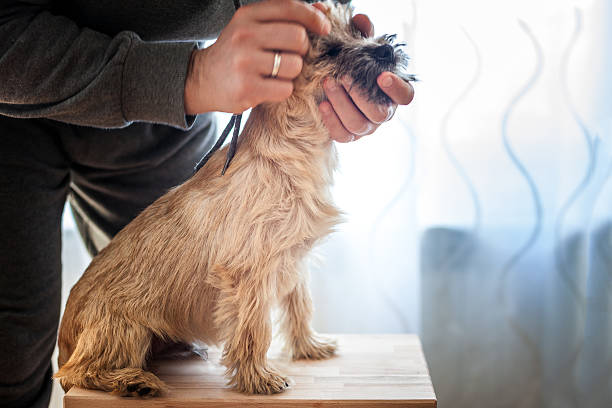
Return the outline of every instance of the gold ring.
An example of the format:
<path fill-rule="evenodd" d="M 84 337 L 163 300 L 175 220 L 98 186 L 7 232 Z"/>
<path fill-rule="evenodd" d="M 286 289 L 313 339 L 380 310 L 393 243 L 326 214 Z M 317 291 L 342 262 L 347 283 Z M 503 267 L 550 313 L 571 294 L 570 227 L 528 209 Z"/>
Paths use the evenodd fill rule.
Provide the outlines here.
<path fill-rule="evenodd" d="M 272 72 L 270 76 L 272 78 L 276 78 L 278 74 L 280 68 L 281 60 L 281 56 L 280 52 L 275 52 L 274 56 L 274 60 Z"/>

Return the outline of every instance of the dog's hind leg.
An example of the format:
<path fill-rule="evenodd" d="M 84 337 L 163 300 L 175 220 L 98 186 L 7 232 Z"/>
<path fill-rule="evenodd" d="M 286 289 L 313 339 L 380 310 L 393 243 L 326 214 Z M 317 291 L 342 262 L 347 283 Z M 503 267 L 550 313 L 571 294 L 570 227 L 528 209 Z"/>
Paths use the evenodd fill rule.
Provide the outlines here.
<path fill-rule="evenodd" d="M 332 340 L 324 339 L 315 334 L 310 324 L 313 310 L 311 297 L 304 277 L 304 279 L 298 283 L 292 291 L 281 300 L 280 308 L 282 312 L 281 329 L 288 347 L 292 353 L 292 359 L 322 359 L 331 357 L 335 352 L 337 348 L 336 342 Z"/>
<path fill-rule="evenodd" d="M 155 396 L 167 390 L 165 384 L 153 374 L 144 370 L 147 355 L 151 345 L 151 334 L 149 330 L 139 325 L 124 320 L 111 317 L 108 321 L 96 322 L 95 326 L 86 327 L 79 335 L 75 349 L 65 365 L 61 367 L 54 377 L 59 379 L 63 389 L 67 390 L 74 386 L 84 388 L 103 390 L 124 396 L 140 396 L 144 397 Z"/>

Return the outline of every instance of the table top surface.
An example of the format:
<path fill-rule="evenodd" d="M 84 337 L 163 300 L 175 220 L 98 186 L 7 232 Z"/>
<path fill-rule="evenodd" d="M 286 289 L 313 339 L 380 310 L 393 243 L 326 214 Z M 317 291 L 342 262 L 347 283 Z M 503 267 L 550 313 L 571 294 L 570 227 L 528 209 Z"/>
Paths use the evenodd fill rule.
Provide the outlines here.
<path fill-rule="evenodd" d="M 219 364 L 220 350 L 210 348 L 208 361 L 196 358 L 185 360 L 162 360 L 154 362 L 151 370 L 168 384 L 170 391 L 162 397 L 148 399 L 117 397 L 104 392 L 72 388 L 63 399 L 65 408 L 87 407 L 92 408 L 110 407 L 114 408 L 159 407 L 263 407 L 285 407 L 290 406 L 313 407 L 337 406 L 350 407 L 404 406 L 413 407 L 436 407 L 436 398 L 419 339 L 416 335 L 398 334 L 394 335 L 327 335 L 338 340 L 338 355 L 328 360 L 310 361 L 291 361 L 288 356 L 280 351 L 280 347 L 273 343 L 268 356 L 274 366 L 293 380 L 292 386 L 283 393 L 272 395 L 247 395 L 239 393 L 227 387 L 224 375 L 224 367 Z"/>

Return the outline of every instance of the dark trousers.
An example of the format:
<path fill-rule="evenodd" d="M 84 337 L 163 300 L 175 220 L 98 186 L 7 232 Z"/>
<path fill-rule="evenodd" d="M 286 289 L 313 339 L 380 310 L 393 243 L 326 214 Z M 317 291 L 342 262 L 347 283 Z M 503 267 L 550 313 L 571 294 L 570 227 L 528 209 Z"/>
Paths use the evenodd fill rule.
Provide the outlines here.
<path fill-rule="evenodd" d="M 29 120 L 8 118 L 0 115 L 0 407 L 48 407 L 52 387 L 50 358 L 55 345 L 60 312 L 61 286 L 61 215 L 67 197 L 71 204 L 79 230 L 90 253 L 95 254 L 122 228 L 147 206 L 169 189 L 190 177 L 197 162 L 213 143 L 214 125 L 210 116 L 200 116 L 191 130 L 183 131 L 164 126 L 145 124 L 135 124 L 124 129 L 108 130 L 79 127 L 42 119 Z"/>

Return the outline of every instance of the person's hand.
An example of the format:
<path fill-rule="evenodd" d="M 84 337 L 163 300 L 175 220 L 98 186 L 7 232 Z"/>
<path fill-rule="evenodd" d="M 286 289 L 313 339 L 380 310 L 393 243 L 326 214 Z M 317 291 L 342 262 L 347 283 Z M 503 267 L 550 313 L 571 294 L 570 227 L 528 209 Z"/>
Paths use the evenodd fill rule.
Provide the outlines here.
<path fill-rule="evenodd" d="M 319 106 L 323 121 L 329 132 L 332 139 L 339 142 L 349 142 L 373 133 L 382 123 L 390 119 L 399 105 L 407 105 L 412 101 L 414 94 L 412 85 L 390 72 L 383 72 L 377 77 L 377 82 L 380 87 L 394 102 L 390 107 L 369 102 L 356 90 L 351 90 L 351 78 L 344 78 L 339 83 L 329 78 L 324 82 L 324 88 L 328 101 L 322 102 Z M 361 13 L 353 17 L 353 24 L 367 37 L 373 36 L 374 28 L 368 17 Z"/>
<path fill-rule="evenodd" d="M 331 29 L 331 24 L 325 15 L 316 7 L 296 0 L 271 0 L 244 6 L 238 9 L 215 43 L 207 48 L 193 52 L 186 80 L 184 98 L 185 111 L 188 115 L 212 111 L 240 113 L 263 102 L 277 102 L 288 98 L 293 90 L 292 80 L 301 73 L 303 62 L 302 58 L 309 49 L 307 30 L 320 35 L 327 35 Z M 276 78 L 270 78 L 274 64 L 274 51 L 281 51 L 281 64 Z"/>

